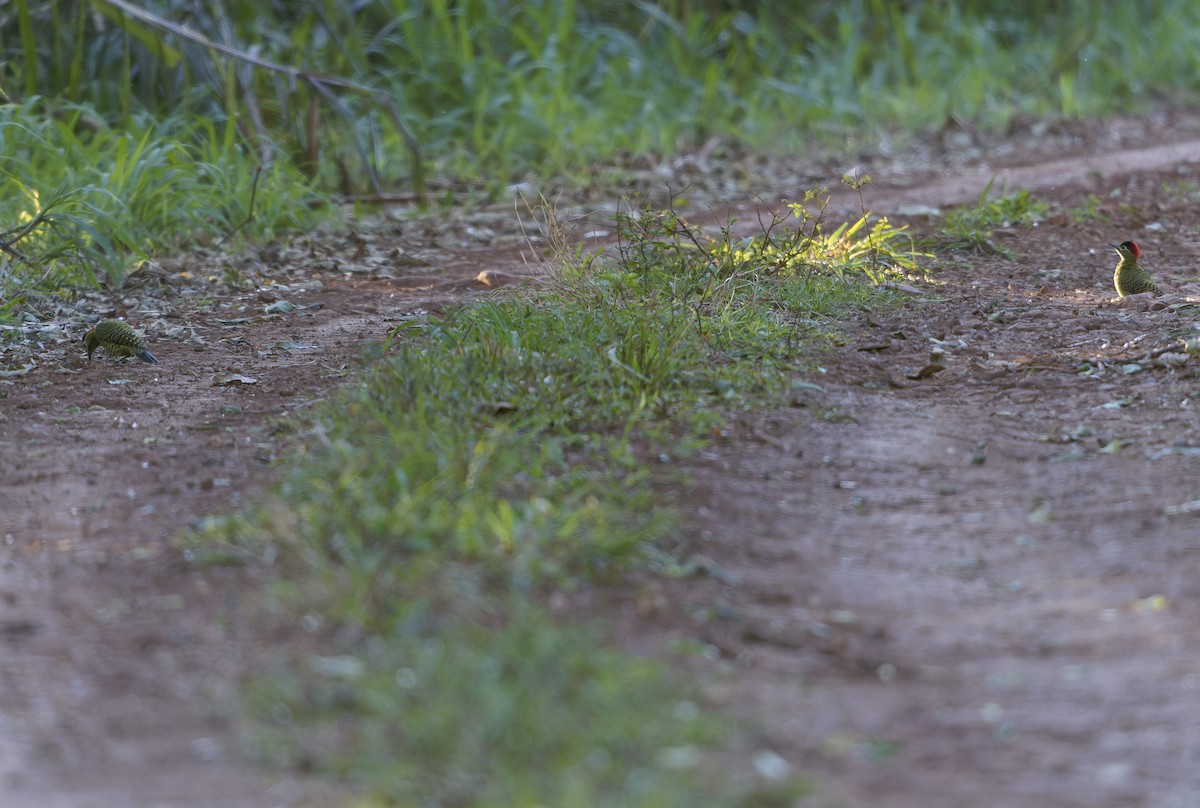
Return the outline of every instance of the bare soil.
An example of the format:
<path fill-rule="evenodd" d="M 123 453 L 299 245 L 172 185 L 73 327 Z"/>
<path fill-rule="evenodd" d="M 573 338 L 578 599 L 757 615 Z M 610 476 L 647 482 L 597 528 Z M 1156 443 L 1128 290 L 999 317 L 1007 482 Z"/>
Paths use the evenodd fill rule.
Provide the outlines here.
<path fill-rule="evenodd" d="M 848 339 L 821 354 L 819 371 L 799 374 L 791 407 L 732 418 L 725 436 L 688 464 L 693 484 L 663 492 L 685 506 L 697 550 L 711 560 L 709 576 L 680 581 L 650 580 L 628 596 L 596 592 L 630 649 L 668 648 L 672 636 L 701 640 L 715 658 L 690 662 L 723 709 L 757 729 L 756 743 L 814 780 L 818 806 L 1191 806 L 1200 804 L 1200 443 L 1196 361 L 1181 346 L 1200 326 L 1194 258 L 1200 209 L 1200 142 L 1143 124 L 1132 138 L 1063 132 L 1045 148 L 974 154 L 944 170 L 881 159 L 863 199 L 871 210 L 925 230 L 934 224 L 920 211 L 971 202 L 993 175 L 1071 210 L 1098 196 L 1100 215 L 1077 223 L 1067 216 L 995 235 L 1017 258 L 971 253 L 938 264 L 932 283 L 899 309 L 841 323 Z M 509 283 L 530 270 L 516 240 L 452 238 L 396 230 L 367 244 L 344 236 L 318 240 L 317 257 L 267 292 L 249 288 L 192 300 L 164 274 L 158 322 L 186 327 L 149 333 L 159 366 L 84 358 L 72 342 L 52 361 L 0 385 L 0 661 L 0 804 L 54 806 L 334 805 L 339 797 L 323 785 L 247 763 L 233 731 L 232 697 L 246 672 L 301 634 L 298 626 L 270 625 L 244 607 L 245 593 L 269 580 L 270 570 L 187 564 L 176 539 L 182 529 L 256 499 L 270 482 L 280 443 L 272 424 L 336 387 L 400 319 L 492 293 L 478 273 Z M 1137 239 L 1167 298 L 1114 302 L 1108 242 Z M 853 214 L 858 198 L 838 190 L 828 215 Z M 730 206 L 752 231 L 758 201 Z M 282 315 L 264 312 L 277 297 L 300 306 Z M 944 369 L 918 379 L 937 348 Z"/>

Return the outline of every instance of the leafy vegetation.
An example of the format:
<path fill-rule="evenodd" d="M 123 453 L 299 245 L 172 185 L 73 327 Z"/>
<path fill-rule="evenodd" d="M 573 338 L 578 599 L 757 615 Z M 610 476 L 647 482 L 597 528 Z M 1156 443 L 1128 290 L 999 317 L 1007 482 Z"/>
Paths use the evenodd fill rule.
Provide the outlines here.
<path fill-rule="evenodd" d="M 877 284 L 897 273 L 910 273 L 919 271 L 918 258 L 927 256 L 913 252 L 911 240 L 905 235 L 906 227 L 895 228 L 885 216 L 871 223 L 871 217 L 865 210 L 858 220 L 841 224 L 831 232 L 823 232 L 822 223 L 827 196 L 821 198 L 826 189 L 808 192 L 803 201 L 789 203 L 786 207 L 790 214 L 776 215 L 764 236 L 749 239 L 737 250 L 727 243 L 720 248 L 735 264 L 771 267 L 776 271 L 811 275 L 814 271 L 831 273 L 840 278 L 850 275 L 860 275 Z M 870 176 L 859 179 L 845 176 L 844 182 L 859 190 L 870 182 Z M 799 220 L 799 228 L 784 228 L 782 238 L 776 238 L 775 229 L 792 218 Z M 906 249 L 897 249 L 902 243 Z"/>
<path fill-rule="evenodd" d="M 284 162 L 274 162 L 259 174 L 257 162 L 233 127 L 218 128 L 179 117 L 158 121 L 143 113 L 133 118 L 125 129 L 114 129 L 79 107 L 50 109 L 38 98 L 22 106 L 0 106 L 0 222 L 5 222 L 0 238 L 14 245 L 27 259 L 0 267 L 0 300 L 30 291 L 68 293 L 81 286 L 107 285 L 118 290 L 128 272 L 149 256 L 197 243 L 211 243 L 241 226 L 243 236 L 260 240 L 308 226 L 321 214 L 319 200 L 309 184 Z"/>
<path fill-rule="evenodd" d="M 967 248 L 988 251 L 1011 257 L 1009 251 L 994 242 L 992 230 L 997 227 L 1027 226 L 1035 224 L 1049 213 L 1051 205 L 1035 198 L 1027 188 L 997 196 L 992 195 L 994 177 L 983 189 L 975 205 L 956 208 L 947 213 L 942 232 L 949 247 L 953 249 Z"/>
<path fill-rule="evenodd" d="M 396 331 L 392 357 L 314 418 L 305 454 L 291 469 L 274 502 L 247 514 L 214 521 L 188 545 L 194 558 L 245 553 L 276 558 L 287 571 L 278 608 L 321 634 L 329 654 L 303 673 L 285 673 L 260 683 L 251 702 L 264 722 L 263 750 L 280 760 L 307 760 L 365 783 L 382 798 L 403 803 L 481 805 L 718 805 L 723 791 L 695 770 L 714 741 L 690 697 L 681 697 L 662 669 L 597 650 L 591 641 L 553 627 L 541 604 L 556 591 L 568 596 L 584 581 L 614 581 L 635 567 L 677 574 L 691 568 L 672 513 L 654 494 L 653 481 L 720 429 L 723 413 L 765 402 L 787 389 L 795 370 L 816 358 L 808 341 L 837 327 L 834 319 L 850 305 L 879 305 L 888 295 L 868 280 L 915 267 L 916 256 L 897 230 L 866 221 L 826 231 L 805 206 L 796 206 L 766 236 L 732 245 L 728 230 L 707 235 L 669 211 L 624 211 L 618 259 L 575 251 L 541 292 L 483 303 Z"/>
<path fill-rule="evenodd" d="M 1109 218 L 1101 211 L 1102 200 L 1094 194 L 1089 193 L 1083 204 L 1074 208 L 1068 210 L 1067 214 L 1073 222 L 1079 223 L 1085 221 L 1096 220 L 1108 222 Z"/>
<path fill-rule="evenodd" d="M 880 128 L 901 132 L 940 126 L 952 116 L 998 127 L 1020 114 L 1081 116 L 1140 110 L 1157 98 L 1194 101 L 1200 70 L 1188 32 L 1200 25 L 1200 8 L 1186 0 L 1156 0 L 1106 5 L 1101 14 L 1091 2 L 997 4 L 991 0 L 898 4 L 878 0 L 809 4 L 673 1 L 622 4 L 593 0 L 527 2 L 376 0 L 359 4 L 227 1 L 197 9 L 182 0 L 162 0 L 153 7 L 164 20 L 183 23 L 210 40 L 289 69 L 264 69 L 122 14 L 118 0 L 16 0 L 0 10 L 1 84 L 13 97 L 49 96 L 89 105 L 122 127 L 141 108 L 161 117 L 179 114 L 181 104 L 215 121 L 232 120 L 283 146 L 283 154 L 330 185 L 356 191 L 363 175 L 388 185 L 418 179 L 414 151 L 379 99 L 392 99 L 434 174 L 496 186 L 531 171 L 545 176 L 579 171 L 594 161 L 626 153 L 671 153 L 716 135 L 759 148 L 804 149 L 815 140 L 844 143 L 846 134 L 870 140 Z M 311 80 L 318 74 L 352 81 L 384 94 L 378 97 Z"/>

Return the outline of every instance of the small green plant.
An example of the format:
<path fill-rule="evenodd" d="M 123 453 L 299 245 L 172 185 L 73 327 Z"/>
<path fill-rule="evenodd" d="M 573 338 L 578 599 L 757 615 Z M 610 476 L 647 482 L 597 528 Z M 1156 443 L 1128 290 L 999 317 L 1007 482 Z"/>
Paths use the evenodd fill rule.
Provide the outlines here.
<path fill-rule="evenodd" d="M 993 230 L 998 227 L 1031 226 L 1042 220 L 1050 210 L 1049 204 L 1036 198 L 1026 189 L 996 197 L 991 195 L 995 180 L 994 176 L 985 186 L 975 205 L 955 209 L 948 212 L 942 228 L 944 239 L 951 249 L 971 249 L 1000 254 L 1012 258 L 1011 252 L 994 241 Z"/>
<path fill-rule="evenodd" d="M 853 222 L 844 222 L 827 233 L 822 222 L 828 199 L 825 189 L 808 192 L 803 201 L 786 203 L 787 213 L 775 214 L 764 235 L 745 240 L 736 250 L 727 241 L 718 248 L 730 257 L 736 265 L 760 267 L 787 276 L 819 274 L 843 279 L 855 277 L 877 284 L 889 279 L 920 272 L 919 259 L 928 255 L 916 251 L 911 237 L 906 234 L 907 227 L 895 227 L 884 216 L 875 220 L 864 210 L 860 218 Z M 857 190 L 870 181 L 869 176 L 861 179 L 846 179 Z M 794 229 L 786 225 L 791 218 L 800 224 Z M 782 224 L 782 232 L 775 231 Z"/>
<path fill-rule="evenodd" d="M 1187 179 L 1181 179 L 1176 181 L 1164 183 L 1162 187 L 1163 192 L 1169 199 L 1179 202 L 1191 202 L 1200 198 L 1200 185 L 1195 180 Z"/>
<path fill-rule="evenodd" d="M 1104 202 L 1094 194 L 1089 193 L 1083 205 L 1068 210 L 1067 213 L 1073 223 L 1079 223 L 1093 220 L 1108 221 L 1108 217 L 1100 210 Z"/>

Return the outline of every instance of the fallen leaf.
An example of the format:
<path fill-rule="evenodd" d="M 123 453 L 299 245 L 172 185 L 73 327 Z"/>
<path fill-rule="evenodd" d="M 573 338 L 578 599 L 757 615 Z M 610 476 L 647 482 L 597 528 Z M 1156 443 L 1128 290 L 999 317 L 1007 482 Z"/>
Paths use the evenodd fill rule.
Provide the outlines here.
<path fill-rule="evenodd" d="M 1033 524 L 1046 524 L 1054 520 L 1054 515 L 1048 504 L 1039 501 L 1027 516 L 1027 520 Z"/>
<path fill-rule="evenodd" d="M 1086 459 L 1087 455 L 1086 451 L 1079 447 L 1074 447 L 1064 452 L 1049 458 L 1049 462 L 1053 463 L 1079 461 Z"/>
<path fill-rule="evenodd" d="M 946 369 L 946 365 L 935 363 L 930 363 L 914 373 L 906 374 L 906 378 L 913 380 L 921 380 L 932 376 Z"/>
<path fill-rule="evenodd" d="M 505 401 L 484 401 L 476 404 L 473 409 L 476 414 L 503 415 L 516 411 L 518 408 L 515 404 Z"/>
<path fill-rule="evenodd" d="M 257 379 L 239 374 L 229 374 L 222 376 L 214 377 L 213 386 L 223 386 L 237 384 L 243 384 L 248 385 L 257 383 Z"/>
<path fill-rule="evenodd" d="M 1140 395 L 1134 395 L 1126 398 L 1110 401 L 1098 406 L 1100 408 L 1110 410 L 1123 408 L 1133 405 L 1138 399 Z"/>
<path fill-rule="evenodd" d="M 1188 354 L 1184 353 L 1169 352 L 1161 354 L 1153 359 L 1152 363 L 1157 367 L 1172 369 L 1181 367 L 1188 362 Z"/>
<path fill-rule="evenodd" d="M 498 272 L 490 269 L 480 272 L 476 277 L 476 281 L 488 287 L 500 287 L 511 283 L 517 280 L 517 276 L 508 273 Z"/>
<path fill-rule="evenodd" d="M 36 367 L 34 364 L 30 364 L 14 370 L 0 371 L 0 378 L 9 378 L 23 376 Z"/>
<path fill-rule="evenodd" d="M 1165 515 L 1170 516 L 1183 515 L 1200 514 L 1200 500 L 1193 500 L 1177 505 L 1169 505 L 1164 508 Z"/>
<path fill-rule="evenodd" d="M 918 295 L 922 294 L 922 290 L 909 284 L 896 282 L 885 282 L 879 285 L 883 288 L 890 289 L 913 295 Z"/>

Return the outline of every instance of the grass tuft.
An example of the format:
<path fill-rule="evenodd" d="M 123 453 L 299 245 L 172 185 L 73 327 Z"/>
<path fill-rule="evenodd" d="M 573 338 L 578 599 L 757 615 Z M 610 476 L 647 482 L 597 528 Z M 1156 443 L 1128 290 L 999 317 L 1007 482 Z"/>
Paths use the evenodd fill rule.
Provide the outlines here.
<path fill-rule="evenodd" d="M 949 249 L 968 249 L 999 254 L 1012 259 L 1012 252 L 994 242 L 993 232 L 994 228 L 1035 225 L 1051 211 L 1049 204 L 1034 197 L 1027 188 L 1000 196 L 992 196 L 994 177 L 983 189 L 975 205 L 957 208 L 948 212 L 942 228 L 943 242 Z"/>

